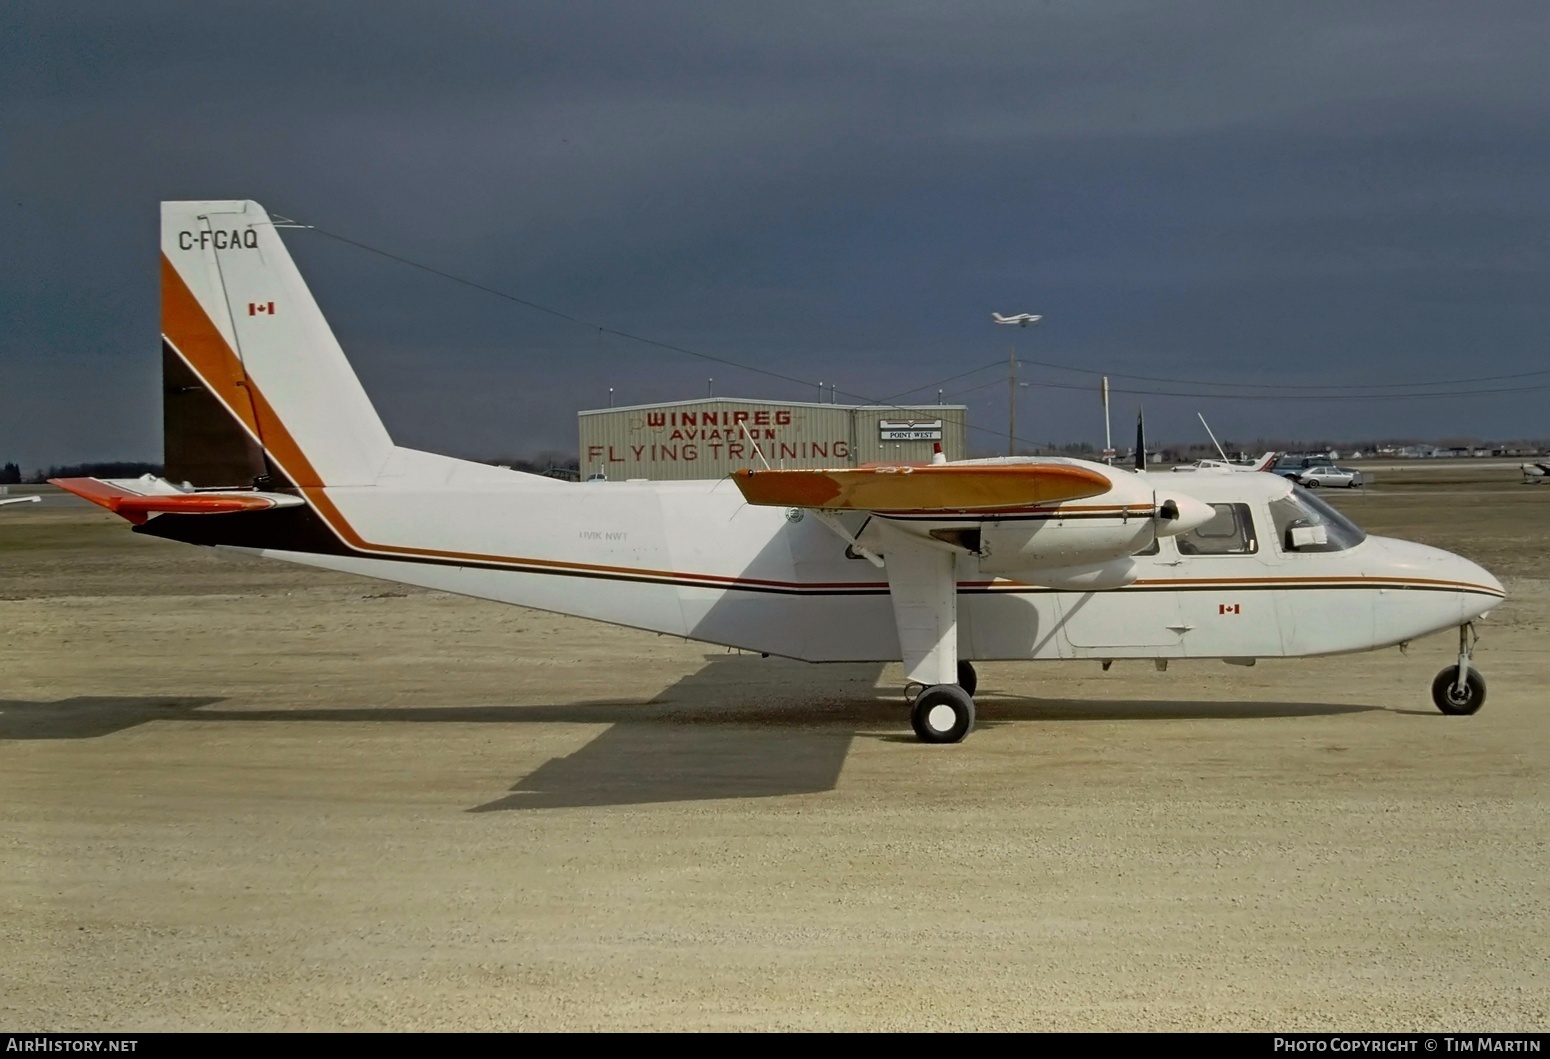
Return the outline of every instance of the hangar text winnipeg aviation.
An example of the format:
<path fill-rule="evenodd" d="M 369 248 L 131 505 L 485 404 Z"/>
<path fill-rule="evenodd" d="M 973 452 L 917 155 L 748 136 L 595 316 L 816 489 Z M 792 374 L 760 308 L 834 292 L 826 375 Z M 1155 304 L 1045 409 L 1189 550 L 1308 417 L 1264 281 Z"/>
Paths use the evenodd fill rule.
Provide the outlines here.
<path fill-rule="evenodd" d="M 57 483 L 126 517 L 141 532 L 815 662 L 902 660 L 915 694 L 910 711 L 915 732 L 926 742 L 957 742 L 974 726 L 974 659 L 1258 659 L 1363 651 L 1458 627 L 1459 663 L 1437 675 L 1432 695 L 1444 713 L 1472 713 L 1484 699 L 1484 683 L 1470 664 L 1471 623 L 1503 599 L 1499 581 L 1467 559 L 1419 544 L 1368 536 L 1328 505 L 1276 475 L 1231 473 L 1155 476 L 1078 460 L 1015 458 L 819 470 L 744 470 L 714 482 L 569 483 L 395 446 L 263 209 L 251 200 L 163 203 L 161 275 L 166 478 L 127 480 L 69 479 Z"/>

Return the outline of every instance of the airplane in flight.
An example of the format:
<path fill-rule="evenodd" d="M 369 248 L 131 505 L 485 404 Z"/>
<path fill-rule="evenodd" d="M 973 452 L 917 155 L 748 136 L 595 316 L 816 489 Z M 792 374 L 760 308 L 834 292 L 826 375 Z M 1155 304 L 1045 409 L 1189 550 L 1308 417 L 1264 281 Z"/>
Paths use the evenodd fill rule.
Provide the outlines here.
<path fill-rule="evenodd" d="M 1013 325 L 1026 327 L 1031 324 L 1036 323 L 1042 319 L 1042 315 L 1025 313 L 1006 316 L 992 312 L 992 318 L 994 323 L 1002 325 Z"/>
<path fill-rule="evenodd" d="M 912 728 L 925 743 L 957 743 L 975 724 L 976 660 L 1144 660 L 1221 659 L 1230 663 L 1372 650 L 1457 627 L 1459 662 L 1436 676 L 1433 700 L 1444 713 L 1471 714 L 1484 702 L 1485 683 L 1471 661 L 1475 623 L 1505 597 L 1499 581 L 1468 559 L 1420 544 L 1368 535 L 1323 500 L 1270 474 L 1154 475 L 1077 459 L 1017 457 L 818 469 L 742 469 L 721 480 L 570 483 L 394 445 L 265 210 L 252 201 L 163 202 L 161 260 L 165 478 L 60 480 L 55 483 L 128 519 L 137 532 L 814 662 L 902 661 Z"/>

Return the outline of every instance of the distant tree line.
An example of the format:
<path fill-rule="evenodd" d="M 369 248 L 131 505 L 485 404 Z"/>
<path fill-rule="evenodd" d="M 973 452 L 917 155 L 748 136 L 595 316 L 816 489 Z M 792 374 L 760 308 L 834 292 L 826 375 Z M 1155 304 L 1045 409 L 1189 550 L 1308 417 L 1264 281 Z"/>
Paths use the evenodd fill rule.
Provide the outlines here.
<path fill-rule="evenodd" d="M 23 474 L 15 463 L 6 463 L 0 471 L 0 484 L 41 484 L 52 478 L 81 477 L 116 478 L 133 478 L 148 474 L 160 476 L 163 472 L 163 465 L 159 463 L 128 461 L 104 461 L 50 466 L 46 471 L 37 468 L 29 474 Z"/>
<path fill-rule="evenodd" d="M 478 462 L 523 472 L 576 481 L 580 475 L 579 457 L 559 450 L 543 450 L 531 459 L 523 457 L 503 456 L 479 460 Z"/>

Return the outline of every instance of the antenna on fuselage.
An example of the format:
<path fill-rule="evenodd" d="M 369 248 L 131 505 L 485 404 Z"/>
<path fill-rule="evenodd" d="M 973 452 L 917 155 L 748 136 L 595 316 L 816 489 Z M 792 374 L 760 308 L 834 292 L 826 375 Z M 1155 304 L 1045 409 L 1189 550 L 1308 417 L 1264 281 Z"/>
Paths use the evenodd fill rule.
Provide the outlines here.
<path fill-rule="evenodd" d="M 750 443 L 753 447 L 754 452 L 763 464 L 766 470 L 771 469 L 757 442 L 749 433 L 745 423 L 739 422 L 739 426 L 744 436 Z"/>
<path fill-rule="evenodd" d="M 1222 448 L 1208 424 L 1205 420 L 1202 413 L 1197 412 L 1197 416 L 1200 420 L 1205 428 L 1207 433 L 1216 449 L 1224 462 L 1230 462 L 1225 452 Z"/>
<path fill-rule="evenodd" d="M 1144 472 L 1146 468 L 1146 452 L 1144 426 L 1144 407 L 1138 404 L 1138 414 L 1135 453 L 1135 469 L 1139 472 Z"/>

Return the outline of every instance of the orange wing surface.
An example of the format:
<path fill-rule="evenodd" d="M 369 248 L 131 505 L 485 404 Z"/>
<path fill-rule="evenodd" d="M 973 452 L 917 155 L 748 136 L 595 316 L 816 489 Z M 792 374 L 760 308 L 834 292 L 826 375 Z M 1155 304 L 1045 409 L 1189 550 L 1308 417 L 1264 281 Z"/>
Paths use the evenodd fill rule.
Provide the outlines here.
<path fill-rule="evenodd" d="M 1043 505 L 1097 496 L 1111 489 L 1106 476 L 1082 467 L 1053 464 L 1012 464 L 1008 465 L 895 465 L 825 470 L 738 470 L 731 476 L 748 503 L 761 506 L 880 511 L 997 511 Z"/>

